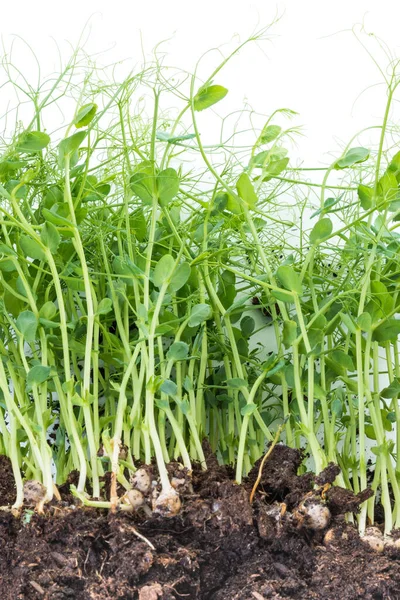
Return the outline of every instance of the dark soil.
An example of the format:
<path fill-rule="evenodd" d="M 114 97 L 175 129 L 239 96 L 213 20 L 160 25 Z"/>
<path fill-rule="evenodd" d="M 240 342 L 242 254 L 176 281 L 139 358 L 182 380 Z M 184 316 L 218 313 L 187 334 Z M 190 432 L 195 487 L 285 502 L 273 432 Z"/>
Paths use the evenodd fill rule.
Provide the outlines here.
<path fill-rule="evenodd" d="M 358 505 L 369 493 L 357 498 L 348 492 L 328 485 L 336 478 L 336 467 L 330 467 L 316 480 L 309 474 L 298 476 L 297 471 L 302 458 L 297 451 L 278 445 L 266 463 L 253 505 L 249 505 L 249 496 L 258 472 L 257 464 L 243 486 L 234 485 L 230 472 L 210 459 L 207 473 L 195 471 L 193 475 L 193 491 L 182 492 L 183 507 L 180 515 L 172 518 L 126 513 L 113 514 L 71 506 L 66 486 L 63 505 L 55 504 L 42 516 L 25 512 L 19 520 L 6 512 L 0 512 L 0 600 L 112 600 L 132 599 L 145 600 L 254 600 L 273 599 L 400 600 L 400 552 L 391 550 L 378 554 L 361 542 L 354 527 L 345 523 L 344 514 L 347 510 L 356 511 Z M 324 530 L 313 531 L 294 515 L 305 496 L 316 502 L 326 502 L 332 512 L 332 520 Z M 6 504 L 14 496 L 7 459 L 0 458 L 0 504 Z M 138 531 L 154 545 L 155 551 L 137 537 Z"/>

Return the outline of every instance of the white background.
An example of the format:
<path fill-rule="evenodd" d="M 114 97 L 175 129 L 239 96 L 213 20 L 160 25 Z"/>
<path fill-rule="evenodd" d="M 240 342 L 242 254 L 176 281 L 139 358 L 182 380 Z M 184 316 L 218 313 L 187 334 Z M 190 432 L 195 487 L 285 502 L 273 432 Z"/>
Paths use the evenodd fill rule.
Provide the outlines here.
<path fill-rule="evenodd" d="M 245 99 L 253 108 L 267 114 L 280 107 L 288 107 L 300 113 L 295 124 L 303 126 L 305 137 L 299 140 L 298 155 L 314 166 L 328 163 L 327 151 L 338 151 L 358 129 L 381 122 L 385 101 L 385 88 L 381 86 L 366 90 L 370 86 L 382 82 L 382 76 L 373 62 L 351 31 L 353 27 L 384 69 L 389 63 L 372 37 L 361 33 L 362 22 L 367 33 L 372 32 L 386 42 L 394 54 L 399 54 L 400 3 L 394 0 L 287 0 L 283 2 L 231 0 L 110 0 L 70 0 L 66 2 L 43 0 L 32 1 L 21 0 L 2 4 L 0 28 L 4 47 L 8 53 L 14 35 L 19 36 L 29 43 L 39 58 L 44 72 L 51 72 L 57 65 L 54 38 L 66 57 L 69 51 L 68 43 L 76 46 L 80 38 L 87 40 L 86 50 L 90 53 L 108 51 L 98 59 L 108 63 L 128 58 L 129 65 L 142 63 L 142 47 L 148 55 L 159 41 L 170 39 L 163 47 L 169 53 L 169 63 L 192 71 L 196 61 L 204 51 L 217 46 L 225 53 L 239 40 L 243 40 L 253 31 L 271 23 L 278 16 L 282 18 L 271 28 L 271 40 L 258 46 L 247 47 L 217 81 L 230 89 L 229 102 L 218 108 L 220 115 L 227 109 L 239 109 Z M 22 68 L 28 62 L 26 49 L 21 41 L 16 41 L 12 60 Z M 215 52 L 207 64 L 216 65 L 219 57 Z"/>

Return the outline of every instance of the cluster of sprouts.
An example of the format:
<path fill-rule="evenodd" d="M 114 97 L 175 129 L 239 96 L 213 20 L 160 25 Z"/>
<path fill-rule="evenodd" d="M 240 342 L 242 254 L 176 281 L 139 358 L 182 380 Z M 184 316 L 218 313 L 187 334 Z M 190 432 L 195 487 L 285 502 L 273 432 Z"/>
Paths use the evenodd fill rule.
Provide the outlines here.
<path fill-rule="evenodd" d="M 77 52 L 57 76 L 37 86 L 23 85 L 5 59 L 9 82 L 29 99 L 30 118 L 3 139 L 0 166 L 0 453 L 10 457 L 16 482 L 15 511 L 20 509 L 33 487 L 38 491 L 35 503 L 41 510 L 73 472 L 77 474 L 74 494 L 86 505 L 128 509 L 146 507 L 171 516 L 180 510 L 179 485 L 169 479 L 167 464 L 177 460 L 189 476 L 195 463 L 207 469 L 202 442 L 206 438 L 219 461 L 235 466 L 237 483 L 261 456 L 283 422 L 282 441 L 311 455 L 317 474 L 332 461 L 342 468 L 337 483 L 358 493 L 370 484 L 383 503 L 386 533 L 400 525 L 400 427 L 399 290 L 400 155 L 395 142 L 387 149 L 388 120 L 398 81 L 395 74 L 388 82 L 387 106 L 377 142 L 364 147 L 357 137 L 323 170 L 291 166 L 289 152 L 297 128 L 287 125 L 294 111 L 282 108 L 260 122 L 260 116 L 244 109 L 242 119 L 250 118 L 253 128 L 243 132 L 250 144 L 236 143 L 240 127 L 211 146 L 201 142 L 209 114 L 222 110 L 228 90 L 216 82 L 225 63 L 250 41 L 264 37 L 265 31 L 235 49 L 205 80 L 184 74 L 171 83 L 167 70 L 159 61 L 117 82 L 102 80 L 102 72 L 94 67 L 84 72 Z M 360 531 L 374 521 L 375 497 L 363 504 L 359 520 Z M 51 128 L 62 98 L 67 99 L 66 124 Z M 154 481 L 142 466 L 154 461 L 158 472 Z M 366 442 L 375 461 L 369 473 L 366 460 Z M 111 472 L 111 487 L 107 498 L 104 473 Z M 127 491 L 122 498 L 117 494 L 117 483 Z"/>

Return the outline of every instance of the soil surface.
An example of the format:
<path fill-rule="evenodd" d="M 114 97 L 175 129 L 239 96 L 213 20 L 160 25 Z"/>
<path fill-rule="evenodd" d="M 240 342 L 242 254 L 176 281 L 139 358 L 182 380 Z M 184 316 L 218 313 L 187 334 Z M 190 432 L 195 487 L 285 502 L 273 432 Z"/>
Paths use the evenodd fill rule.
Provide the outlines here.
<path fill-rule="evenodd" d="M 360 498 L 340 488 L 330 486 L 337 474 L 337 467 L 328 467 L 318 479 L 309 474 L 296 475 L 302 458 L 297 451 L 278 444 L 265 464 L 252 506 L 249 497 L 260 467 L 256 465 L 243 486 L 234 484 L 231 472 L 210 457 L 208 472 L 193 471 L 192 486 L 182 486 L 182 510 L 178 517 L 169 518 L 141 513 L 110 513 L 103 510 L 84 509 L 72 505 L 66 485 L 63 503 L 53 504 L 43 516 L 25 510 L 19 520 L 7 512 L 0 511 L 0 600 L 129 600 L 254 600 L 273 599 L 400 600 L 400 551 L 392 548 L 376 553 L 360 540 L 355 528 L 344 520 L 345 511 L 356 511 L 360 502 L 371 494 L 367 491 Z M 13 500 L 9 463 L 0 456 L 0 506 Z M 330 519 L 315 528 L 305 507 L 315 505 L 329 509 Z M 138 532 L 153 545 L 154 549 L 137 537 Z"/>

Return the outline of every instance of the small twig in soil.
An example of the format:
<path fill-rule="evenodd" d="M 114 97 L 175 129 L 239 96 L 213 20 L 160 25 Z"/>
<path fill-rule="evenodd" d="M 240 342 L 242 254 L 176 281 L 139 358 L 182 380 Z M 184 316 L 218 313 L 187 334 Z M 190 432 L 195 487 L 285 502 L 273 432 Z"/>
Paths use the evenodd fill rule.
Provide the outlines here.
<path fill-rule="evenodd" d="M 137 537 L 148 545 L 151 549 L 155 551 L 156 549 L 154 546 L 146 537 L 139 533 L 135 527 L 131 525 L 129 528 L 132 533 Z"/>
<path fill-rule="evenodd" d="M 256 491 L 261 480 L 263 468 L 266 461 L 268 459 L 279 440 L 282 431 L 284 426 L 283 422 L 279 427 L 277 431 L 274 439 L 272 442 L 270 447 L 264 456 L 260 464 L 258 475 L 251 492 L 249 500 L 251 505 L 252 504 L 254 497 Z"/>
<path fill-rule="evenodd" d="M 45 590 L 37 583 L 33 581 L 29 581 L 30 585 L 41 595 L 44 596 L 45 594 Z"/>

